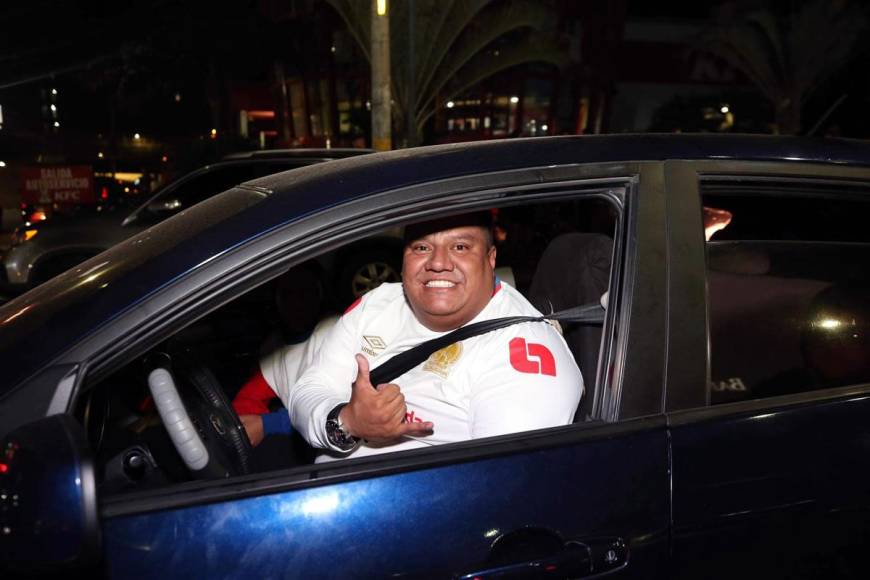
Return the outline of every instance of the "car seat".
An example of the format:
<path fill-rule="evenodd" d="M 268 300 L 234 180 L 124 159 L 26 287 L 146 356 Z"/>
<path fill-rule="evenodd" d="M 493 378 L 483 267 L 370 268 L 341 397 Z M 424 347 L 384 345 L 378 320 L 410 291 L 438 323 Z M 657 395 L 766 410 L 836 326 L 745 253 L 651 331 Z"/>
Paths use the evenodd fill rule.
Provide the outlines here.
<path fill-rule="evenodd" d="M 545 314 L 576 306 L 599 301 L 609 286 L 613 247 L 613 239 L 601 234 L 572 232 L 557 236 L 549 244 L 542 254 L 532 279 L 528 296 L 533 305 Z M 591 413 L 602 331 L 601 326 L 584 324 L 563 324 L 563 335 L 584 377 L 585 391 L 575 416 L 575 421 L 585 420 Z"/>

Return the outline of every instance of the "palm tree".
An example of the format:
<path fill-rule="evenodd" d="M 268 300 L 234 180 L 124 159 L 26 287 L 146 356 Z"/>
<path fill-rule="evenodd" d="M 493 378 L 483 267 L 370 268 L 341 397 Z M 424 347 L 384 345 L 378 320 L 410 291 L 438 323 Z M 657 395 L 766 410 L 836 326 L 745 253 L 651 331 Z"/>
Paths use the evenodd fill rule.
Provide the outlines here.
<path fill-rule="evenodd" d="M 744 74 L 774 106 L 776 132 L 786 134 L 799 134 L 802 128 L 802 110 L 804 105 L 830 76 L 843 68 L 851 59 L 856 44 L 867 23 L 866 15 L 861 7 L 848 0 L 809 0 L 785 13 L 777 13 L 767 7 L 732 16 L 726 16 L 700 36 L 696 49 L 709 52 L 723 59 Z M 732 10 L 734 5 L 725 5 Z"/>
<path fill-rule="evenodd" d="M 401 135 L 408 124 L 407 115 L 413 116 L 414 135 L 403 135 L 410 146 L 416 143 L 425 125 L 435 112 L 439 102 L 444 102 L 466 91 L 485 79 L 512 66 L 530 62 L 548 62 L 561 67 L 567 60 L 566 52 L 557 45 L 554 34 L 541 34 L 557 20 L 553 9 L 546 3 L 520 0 L 401 0 L 390 4 L 391 66 L 394 126 Z M 328 0 L 344 20 L 365 56 L 369 60 L 371 3 L 364 0 Z M 411 33 L 414 44 L 414 52 L 407 50 Z M 409 18 L 413 18 L 413 34 L 409 29 Z M 511 42 L 498 43 L 509 37 Z"/>

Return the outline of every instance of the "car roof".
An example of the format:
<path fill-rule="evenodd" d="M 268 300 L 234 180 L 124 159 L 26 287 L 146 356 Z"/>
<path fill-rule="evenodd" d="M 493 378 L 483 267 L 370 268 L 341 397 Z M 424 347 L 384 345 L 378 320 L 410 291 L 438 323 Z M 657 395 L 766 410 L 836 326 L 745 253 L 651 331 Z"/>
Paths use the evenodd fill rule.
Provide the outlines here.
<path fill-rule="evenodd" d="M 347 158 L 263 177 L 204 202 L 208 208 L 219 208 L 244 193 L 259 193 L 260 201 L 235 208 L 212 227 L 198 229 L 189 227 L 200 212 L 197 206 L 142 233 L 156 240 L 189 229 L 182 246 L 156 251 L 143 263 L 127 269 L 124 265 L 143 257 L 136 255 L 150 244 L 137 244 L 138 235 L 81 265 L 92 282 L 65 274 L 13 300 L 0 308 L 0 361 L 10 387 L 36 371 L 78 341 L 151 294 L 226 251 L 288 223 L 330 207 L 405 186 L 463 175 L 539 166 L 674 159 L 729 159 L 870 165 L 870 144 L 861 141 L 809 139 L 763 136 L 702 135 L 618 135 L 516 139 L 423 147 Z M 316 196 L 299 193 L 318 191 Z"/>
<path fill-rule="evenodd" d="M 289 149 L 279 149 L 257 150 L 248 151 L 229 154 L 223 157 L 222 160 L 256 159 L 263 158 L 267 159 L 298 158 L 307 158 L 340 159 L 374 152 L 374 149 L 356 148 L 293 148 Z"/>

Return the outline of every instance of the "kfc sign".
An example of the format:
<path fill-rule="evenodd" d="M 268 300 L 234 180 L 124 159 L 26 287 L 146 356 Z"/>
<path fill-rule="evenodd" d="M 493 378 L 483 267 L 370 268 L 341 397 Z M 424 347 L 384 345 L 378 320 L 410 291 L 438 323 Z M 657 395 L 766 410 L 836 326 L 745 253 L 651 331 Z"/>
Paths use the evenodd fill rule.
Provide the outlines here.
<path fill-rule="evenodd" d="M 35 205 L 68 204 L 90 204 L 96 202 L 94 187 L 93 171 L 90 166 L 82 165 L 80 166 L 49 166 L 25 167 L 21 169 L 22 199 L 25 203 Z"/>

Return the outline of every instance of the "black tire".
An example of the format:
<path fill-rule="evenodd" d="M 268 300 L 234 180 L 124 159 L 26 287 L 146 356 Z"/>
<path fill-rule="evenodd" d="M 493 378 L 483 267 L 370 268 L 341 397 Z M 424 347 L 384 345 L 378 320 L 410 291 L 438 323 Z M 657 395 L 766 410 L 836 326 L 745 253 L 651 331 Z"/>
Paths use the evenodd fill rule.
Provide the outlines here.
<path fill-rule="evenodd" d="M 340 309 L 344 309 L 360 296 L 386 282 L 401 282 L 401 251 L 398 247 L 394 248 L 380 247 L 370 247 L 366 249 L 359 250 L 342 257 L 337 269 L 339 273 L 336 280 L 336 306 Z"/>

